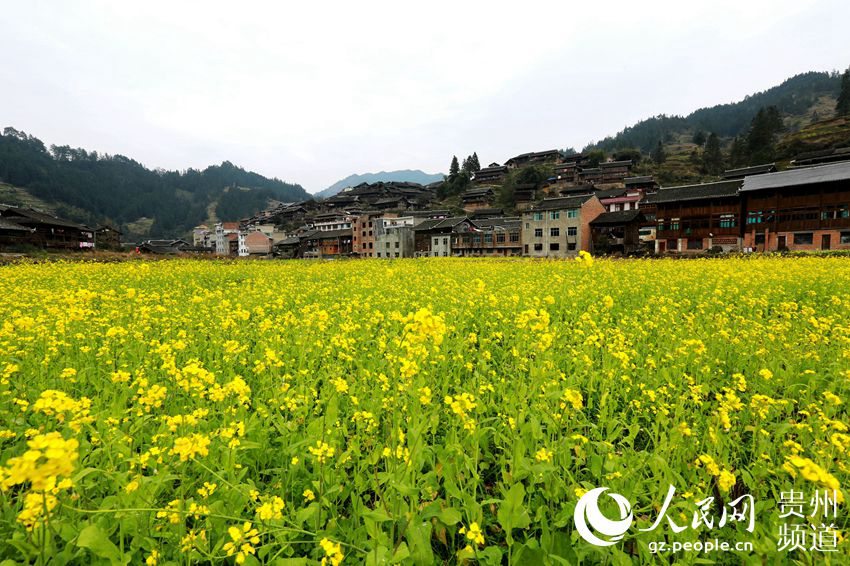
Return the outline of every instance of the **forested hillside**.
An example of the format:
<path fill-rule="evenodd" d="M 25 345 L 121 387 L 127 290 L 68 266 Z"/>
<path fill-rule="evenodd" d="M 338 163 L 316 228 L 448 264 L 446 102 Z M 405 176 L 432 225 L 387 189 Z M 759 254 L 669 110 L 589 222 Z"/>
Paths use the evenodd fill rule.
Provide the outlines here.
<path fill-rule="evenodd" d="M 624 148 L 637 148 L 646 153 L 652 152 L 659 140 L 665 143 L 673 143 L 678 135 L 700 132 L 711 132 L 721 137 L 732 138 L 746 133 L 760 108 L 775 107 L 781 114 L 798 116 L 808 113 L 817 106 L 820 97 L 836 97 L 840 90 L 841 76 L 835 73 L 809 72 L 792 77 L 775 87 L 746 97 L 738 102 L 699 109 L 684 117 L 662 115 L 643 120 L 614 135 L 589 145 L 587 149 L 600 149 L 610 152 Z M 809 114 L 809 122 L 830 117 L 829 115 L 818 116 Z"/>
<path fill-rule="evenodd" d="M 309 198 L 308 193 L 299 185 L 268 178 L 226 162 L 202 170 L 190 169 L 181 172 L 149 169 L 126 156 L 101 154 L 67 146 L 46 146 L 41 140 L 8 126 L 0 136 L 0 182 L 24 188 L 35 197 L 53 205 L 57 211 L 73 219 L 91 224 L 110 222 L 125 228 L 143 218 L 152 220 L 147 236 L 173 236 L 185 233 L 194 226 L 206 220 L 213 209 L 217 218 L 238 219 L 265 208 L 270 200 L 295 201 Z"/>

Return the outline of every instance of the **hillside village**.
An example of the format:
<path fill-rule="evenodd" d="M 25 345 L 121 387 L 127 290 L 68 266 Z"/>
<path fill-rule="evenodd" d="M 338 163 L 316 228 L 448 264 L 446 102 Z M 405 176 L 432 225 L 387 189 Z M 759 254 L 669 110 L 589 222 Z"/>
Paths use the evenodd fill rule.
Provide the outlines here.
<path fill-rule="evenodd" d="M 633 162 L 626 160 L 590 164 L 584 154 L 565 155 L 555 150 L 522 154 L 476 171 L 469 187 L 460 196 L 458 209 L 438 208 L 438 184 L 424 186 L 413 183 L 364 183 L 325 200 L 279 204 L 250 218 L 195 227 L 192 243 L 184 240 L 149 240 L 137 246 L 138 253 L 167 254 L 206 254 L 220 256 L 295 259 L 451 257 L 456 256 L 517 256 L 569 258 L 584 250 L 595 255 L 689 254 L 713 252 L 850 249 L 850 147 L 799 155 L 783 172 L 772 163 L 724 171 L 721 181 L 660 188 L 651 176 L 632 176 Z M 120 231 L 108 225 L 91 228 L 25 208 L 0 206 L 0 240 L 5 246 L 24 243 L 52 249 L 120 249 Z M 514 190 L 515 207 L 508 212 L 496 203 L 501 182 L 514 171 L 543 165 L 551 168 L 553 174 L 539 184 L 518 184 Z"/>

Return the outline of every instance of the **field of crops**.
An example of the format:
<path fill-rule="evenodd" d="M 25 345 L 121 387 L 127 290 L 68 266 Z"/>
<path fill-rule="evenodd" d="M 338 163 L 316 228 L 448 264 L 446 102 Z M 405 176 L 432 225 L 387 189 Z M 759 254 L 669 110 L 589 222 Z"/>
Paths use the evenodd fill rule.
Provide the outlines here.
<path fill-rule="evenodd" d="M 193 563 L 281 564 L 547 564 L 669 562 L 675 555 L 651 554 L 652 541 L 749 541 L 753 549 L 711 555 L 679 553 L 681 562 L 850 562 L 844 494 L 850 472 L 847 400 L 850 387 L 850 261 L 838 258 L 612 261 L 434 260 L 303 262 L 142 261 L 113 264 L 62 263 L 0 266 L 0 561 L 40 563 L 184 564 Z M 602 486 L 630 501 L 635 521 L 621 542 L 596 547 L 579 536 L 572 516 L 580 496 Z M 754 501 L 754 526 L 721 515 L 732 501 L 749 493 Z M 824 517 L 827 498 L 811 513 L 816 493 L 833 494 L 836 514 Z M 805 535 L 805 544 L 783 545 L 788 526 Z M 786 503 L 800 492 L 802 513 L 788 515 Z M 617 520 L 617 507 L 607 498 L 605 515 Z M 676 493 L 663 509 L 670 485 Z"/>

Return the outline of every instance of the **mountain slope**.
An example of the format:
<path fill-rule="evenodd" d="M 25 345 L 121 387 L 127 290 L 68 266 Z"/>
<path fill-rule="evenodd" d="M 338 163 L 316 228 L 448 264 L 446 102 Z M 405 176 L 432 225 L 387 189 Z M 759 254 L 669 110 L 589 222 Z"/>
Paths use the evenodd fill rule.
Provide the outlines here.
<path fill-rule="evenodd" d="M 355 186 L 362 183 L 372 183 L 382 181 L 414 182 L 424 185 L 443 180 L 444 175 L 439 173 L 435 174 L 429 174 L 419 170 L 400 170 L 387 172 L 383 171 L 376 173 L 354 174 L 347 177 L 335 183 L 329 187 L 313 195 L 317 198 L 327 198 L 335 195 L 345 188 Z"/>
<path fill-rule="evenodd" d="M 648 154 L 659 141 L 669 143 L 684 135 L 691 135 L 697 131 L 713 132 L 722 137 L 735 137 L 746 132 L 753 118 L 761 107 L 775 106 L 783 115 L 800 116 L 812 113 L 812 109 L 823 105 L 824 97 L 834 99 L 840 89 L 840 75 L 823 72 L 808 72 L 791 77 L 775 87 L 746 97 L 738 102 L 699 109 L 684 117 L 662 115 L 643 120 L 610 137 L 589 145 L 586 149 L 601 149 L 609 152 L 625 148 L 637 148 Z M 809 116 L 807 123 L 818 120 L 818 116 Z"/>
<path fill-rule="evenodd" d="M 208 208 L 215 203 L 215 213 L 219 218 L 236 219 L 250 215 L 266 207 L 270 200 L 295 201 L 309 198 L 309 194 L 299 185 L 268 178 L 226 162 L 201 170 L 189 169 L 183 172 L 148 169 L 136 161 L 121 155 L 104 155 L 64 146 L 51 146 L 49 151 L 41 140 L 8 126 L 0 137 L 0 181 L 25 190 L 31 195 L 72 219 L 90 224 L 96 224 L 108 221 L 124 228 L 135 226 L 139 219 L 153 219 L 145 236 L 162 237 L 181 235 L 208 218 Z"/>

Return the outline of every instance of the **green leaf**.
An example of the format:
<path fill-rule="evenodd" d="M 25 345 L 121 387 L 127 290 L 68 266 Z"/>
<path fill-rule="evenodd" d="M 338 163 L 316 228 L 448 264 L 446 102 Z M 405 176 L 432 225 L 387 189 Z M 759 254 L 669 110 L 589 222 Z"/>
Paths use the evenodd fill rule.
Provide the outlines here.
<path fill-rule="evenodd" d="M 393 555 L 391 562 L 393 564 L 397 564 L 410 557 L 411 555 L 408 547 L 405 542 L 401 542 Z"/>
<path fill-rule="evenodd" d="M 512 486 L 499 509 L 497 515 L 500 524 L 506 532 L 510 544 L 511 538 L 511 531 L 516 528 L 524 528 L 528 527 L 531 521 L 529 516 L 523 505 L 523 501 L 525 494 L 525 490 L 522 483 L 517 483 Z"/>
<path fill-rule="evenodd" d="M 97 557 L 109 560 L 112 565 L 129 563 L 129 556 L 127 561 L 122 560 L 121 552 L 109 539 L 108 535 L 97 525 L 89 525 L 80 532 L 76 543 L 78 547 L 86 548 Z"/>
<path fill-rule="evenodd" d="M 461 522 L 462 518 L 461 512 L 451 506 L 442 510 L 437 516 L 440 521 L 446 525 L 450 526 Z"/>
<path fill-rule="evenodd" d="M 362 512 L 362 516 L 370 519 L 374 521 L 379 523 L 383 522 L 392 521 L 392 517 L 382 510 L 378 509 L 368 509 Z"/>
<path fill-rule="evenodd" d="M 408 526 L 406 537 L 410 547 L 412 561 L 418 566 L 429 566 L 435 562 L 431 542 L 431 523 L 427 521 L 421 522 L 411 521 Z"/>

